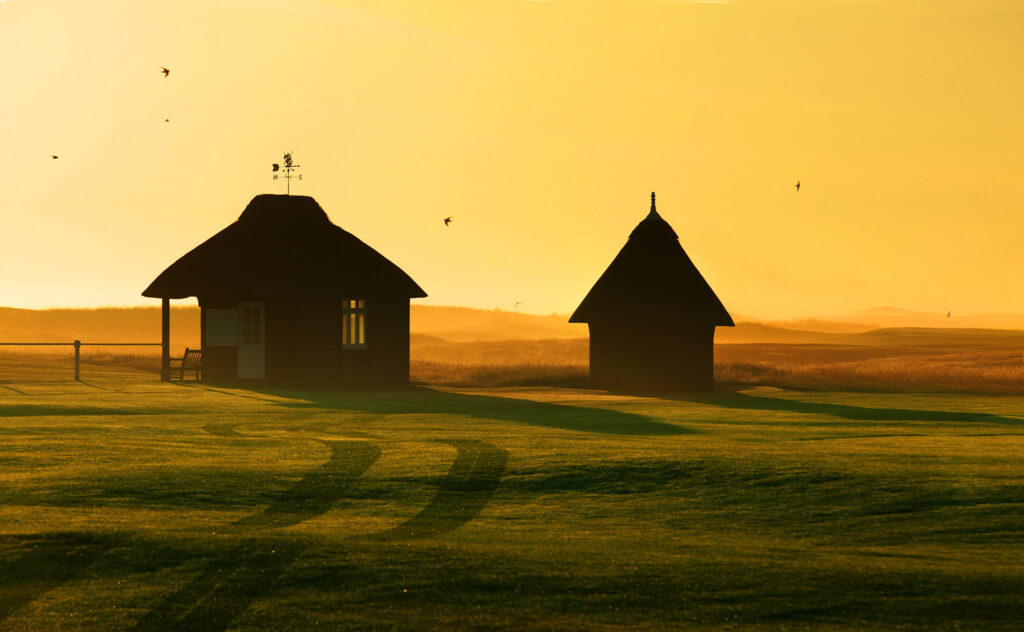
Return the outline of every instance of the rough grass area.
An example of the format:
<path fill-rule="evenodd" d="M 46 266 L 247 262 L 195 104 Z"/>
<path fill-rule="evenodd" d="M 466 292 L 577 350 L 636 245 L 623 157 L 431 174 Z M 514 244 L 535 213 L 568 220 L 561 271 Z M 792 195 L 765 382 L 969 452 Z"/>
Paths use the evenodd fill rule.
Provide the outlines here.
<path fill-rule="evenodd" d="M 858 346 L 759 344 L 755 345 L 720 345 L 716 347 L 716 380 L 723 385 L 742 386 L 763 385 L 797 389 L 829 391 L 834 390 L 886 392 L 927 392 L 1017 394 L 1024 393 L 1024 349 L 995 349 L 943 346 Z"/>
<path fill-rule="evenodd" d="M 518 341 L 439 342 L 430 344 L 413 344 L 411 351 L 411 377 L 414 381 L 432 385 L 451 386 L 539 386 L 586 387 L 589 383 L 588 354 L 588 339 L 553 339 L 549 340 Z"/>
<path fill-rule="evenodd" d="M 1024 349 L 959 347 L 942 345 L 913 346 L 796 344 L 725 344 L 716 346 L 715 378 L 719 384 L 729 387 L 759 386 L 828 391 L 1024 393 Z M 428 384 L 465 387 L 520 386 L 540 385 L 585 387 L 588 383 L 588 339 L 439 343 L 412 346 L 412 379 Z"/>
<path fill-rule="evenodd" d="M 757 388 L 672 398 L 627 397 L 580 389 L 530 388 L 422 389 L 364 394 L 260 391 L 196 384 L 165 384 L 134 369 L 95 365 L 83 383 L 70 381 L 64 363 L 0 362 L 0 630 L 509 630 L 1019 630 L 1024 602 L 1024 396 L 830 393 Z"/>
<path fill-rule="evenodd" d="M 974 393 L 1024 394 L 1024 349 L 962 347 L 943 345 L 900 346 L 801 344 L 725 344 L 716 346 L 715 380 L 719 385 L 730 388 L 760 386 L 823 391 Z M 434 386 L 461 387 L 552 386 L 586 388 L 589 384 L 589 341 L 584 339 L 529 340 L 413 343 L 410 371 L 412 381 Z M 159 353 L 155 350 L 144 352 L 113 352 L 101 347 L 83 347 L 83 367 L 127 367 L 159 373 Z M 0 360 L 30 362 L 40 359 L 73 368 L 73 351 L 11 351 L 0 348 Z"/>

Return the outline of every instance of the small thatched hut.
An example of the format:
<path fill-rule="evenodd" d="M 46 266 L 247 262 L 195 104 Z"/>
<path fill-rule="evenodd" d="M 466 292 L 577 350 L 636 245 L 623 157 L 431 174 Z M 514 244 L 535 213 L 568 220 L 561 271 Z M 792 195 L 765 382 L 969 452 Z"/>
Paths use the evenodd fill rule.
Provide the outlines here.
<path fill-rule="evenodd" d="M 224 382 L 280 383 L 321 387 L 330 386 L 409 383 L 409 299 L 427 295 L 404 271 L 357 238 L 334 224 L 312 197 L 261 194 L 252 200 L 237 220 L 174 262 L 147 287 L 142 295 L 164 299 L 164 374 L 167 378 L 168 300 L 197 296 L 201 311 L 203 379 Z"/>
<path fill-rule="evenodd" d="M 713 388 L 713 343 L 715 326 L 734 326 L 730 315 L 682 248 L 674 230 L 657 212 L 652 192 L 650 213 L 632 232 L 624 246 L 570 318 L 570 322 L 589 323 L 591 381 L 595 387 L 616 390 L 707 391 Z"/>

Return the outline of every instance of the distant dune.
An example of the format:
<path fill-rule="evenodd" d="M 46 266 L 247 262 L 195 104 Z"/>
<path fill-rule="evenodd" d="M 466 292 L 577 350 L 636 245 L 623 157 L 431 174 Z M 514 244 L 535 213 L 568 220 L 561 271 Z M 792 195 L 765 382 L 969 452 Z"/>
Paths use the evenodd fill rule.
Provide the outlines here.
<path fill-rule="evenodd" d="M 901 326 L 868 327 L 857 323 L 814 319 L 769 323 L 740 320 L 735 327 L 717 328 L 715 341 L 719 344 L 818 344 L 868 346 L 917 346 L 921 345 L 986 348 L 1016 348 L 1024 345 L 1024 331 L 1007 328 L 948 327 L 952 319 L 933 319 L 943 327 Z M 76 339 L 88 342 L 158 342 L 160 337 L 159 307 L 30 310 L 0 307 L 0 342 L 69 342 Z M 520 340 L 583 339 L 589 337 L 586 325 L 568 323 L 568 314 L 537 315 L 499 310 L 485 310 L 461 307 L 414 305 L 410 309 L 412 346 L 434 345 L 453 342 Z M 199 312 L 196 306 L 172 307 L 172 346 L 176 349 L 199 346 Z M 863 312 L 864 319 L 884 316 L 897 319 L 920 313 L 880 308 Z M 1023 317 L 1005 316 L 1006 321 Z"/>
<path fill-rule="evenodd" d="M 0 307 L 0 342 L 70 342 L 77 339 L 86 342 L 160 342 L 160 307 L 142 307 L 75 309 L 55 309 L 35 310 Z M 199 347 L 200 332 L 199 313 L 197 306 L 184 306 L 171 308 L 171 340 L 173 348 Z"/>
<path fill-rule="evenodd" d="M 69 342 L 76 339 L 88 342 L 158 342 L 160 338 L 160 308 L 146 307 L 35 310 L 0 307 L 0 342 Z M 559 338 L 586 338 L 588 334 L 586 325 L 568 323 L 568 315 L 535 315 L 497 310 L 412 305 L 410 314 L 413 345 L 450 341 L 533 340 Z M 172 347 L 198 347 L 200 336 L 199 309 L 195 306 L 172 307 L 171 318 Z"/>
<path fill-rule="evenodd" d="M 878 329 L 908 327 L 997 329 L 1012 330 L 1024 330 L 1024 314 L 963 314 L 953 311 L 945 310 L 939 313 L 908 310 L 891 307 L 877 307 L 836 316 L 771 322 L 767 324 L 783 327 L 837 333 L 850 333 Z"/>
<path fill-rule="evenodd" d="M 833 336 L 833 334 L 817 331 L 793 329 L 753 322 L 737 322 L 734 327 L 720 327 L 715 330 L 715 342 L 719 344 L 780 343 L 791 344 L 810 344 L 824 341 Z"/>
<path fill-rule="evenodd" d="M 451 341 L 533 340 L 559 338 L 587 338 L 588 330 L 586 324 L 572 324 L 568 322 L 569 314 L 536 315 L 498 310 L 485 310 L 461 307 L 433 306 L 414 305 L 410 308 L 411 329 L 413 333 L 430 335 Z"/>
<path fill-rule="evenodd" d="M 855 334 L 832 337 L 827 341 L 831 344 L 885 346 L 932 346 L 982 348 L 1024 348 L 1024 331 L 1016 330 L 958 328 L 936 328 L 906 327 L 881 329 Z"/>

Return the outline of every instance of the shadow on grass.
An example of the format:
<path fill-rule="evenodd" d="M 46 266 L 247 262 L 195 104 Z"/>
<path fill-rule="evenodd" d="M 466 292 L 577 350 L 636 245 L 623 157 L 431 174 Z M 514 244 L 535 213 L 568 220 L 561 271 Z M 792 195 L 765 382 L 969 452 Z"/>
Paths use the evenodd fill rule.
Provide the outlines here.
<path fill-rule="evenodd" d="M 212 435 L 225 438 L 243 438 L 249 436 L 238 432 L 235 428 L 239 425 L 236 421 L 231 423 L 223 423 L 207 424 L 203 426 L 203 430 Z"/>
<path fill-rule="evenodd" d="M 580 432 L 622 435 L 663 436 L 694 434 L 694 430 L 638 414 L 602 408 L 592 408 L 522 399 L 440 391 L 423 387 L 418 387 L 398 391 L 353 393 L 274 390 L 262 390 L 267 394 L 299 401 L 275 402 L 288 408 L 332 410 L 377 414 L 453 415 L 513 422 Z"/>
<path fill-rule="evenodd" d="M 463 440 L 443 441 L 456 448 L 458 454 L 449 471 L 441 481 L 439 490 L 425 508 L 411 519 L 387 531 L 369 537 L 374 539 L 401 540 L 430 538 L 449 533 L 476 518 L 491 499 L 505 471 L 509 455 L 506 451 L 486 442 Z"/>
<path fill-rule="evenodd" d="M 228 628 L 231 622 L 254 602 L 273 588 L 290 565 L 303 554 L 308 545 L 300 541 L 249 537 L 240 544 L 208 561 L 201 575 L 150 610 L 133 628 L 139 631 L 181 630 L 186 631 L 220 631 Z M 323 441 L 332 451 L 328 461 L 305 476 L 262 512 L 236 522 L 235 526 L 244 530 L 290 526 L 326 513 L 336 501 L 344 497 L 346 491 L 381 455 L 379 448 L 362 441 Z"/>
<path fill-rule="evenodd" d="M 77 577 L 110 547 L 111 543 L 101 537 L 84 533 L 55 533 L 29 536 L 12 536 L 0 538 L 0 546 L 15 546 L 24 553 L 10 561 L 0 562 L 0 621 L 4 620 L 17 610 L 49 591 Z"/>
<path fill-rule="evenodd" d="M 74 407 L 55 405 L 31 404 L 22 404 L 4 405 L 0 404 L 0 417 L 57 416 L 135 415 L 164 414 L 174 412 L 160 409 L 139 409 L 92 407 L 85 406 L 81 407 Z"/>
<path fill-rule="evenodd" d="M 307 549 L 309 544 L 253 538 L 207 562 L 204 572 L 197 578 L 158 604 L 139 620 L 133 629 L 139 632 L 160 631 L 216 632 L 227 629 L 231 623 L 255 601 L 273 589 L 288 567 Z"/>
<path fill-rule="evenodd" d="M 254 400 L 272 403 L 277 403 L 277 400 L 268 399 L 255 394 L 249 394 L 243 391 L 243 387 L 238 387 L 235 392 L 216 388 L 203 382 L 195 382 L 169 381 L 164 383 L 166 384 L 188 389 L 201 390 L 228 396 Z M 260 393 L 255 389 L 244 389 L 254 393 Z"/>
<path fill-rule="evenodd" d="M 937 422 L 969 422 L 1020 425 L 1024 424 L 1024 419 L 979 412 L 940 411 L 916 409 L 868 407 L 822 402 L 809 402 L 781 397 L 770 397 L 751 395 L 739 392 L 719 392 L 710 394 L 679 395 L 668 397 L 668 399 L 716 406 L 729 409 L 740 410 L 784 411 L 789 412 L 829 416 L 858 421 L 914 421 Z"/>
<path fill-rule="evenodd" d="M 273 528 L 293 525 L 326 513 L 335 502 L 343 498 L 350 484 L 361 476 L 382 454 L 378 447 L 363 441 L 334 441 L 320 440 L 332 451 L 329 460 L 305 476 L 261 513 L 241 520 L 235 523 L 237 527 L 262 528 Z"/>
<path fill-rule="evenodd" d="M 125 394 L 128 392 L 121 390 L 100 386 L 96 384 L 83 380 L 78 380 L 77 383 L 83 386 L 100 390 Z"/>
<path fill-rule="evenodd" d="M 159 631 L 222 632 L 253 603 L 276 587 L 287 570 L 311 546 L 296 539 L 284 540 L 252 537 L 209 562 L 201 575 L 148 612 L 135 626 L 136 631 Z M 394 541 L 435 537 L 452 531 L 474 519 L 489 501 L 504 472 L 509 454 L 493 445 L 475 441 L 446 441 L 458 450 L 458 455 L 432 501 L 413 518 L 394 528 L 370 538 Z M 365 472 L 380 456 L 380 450 L 371 444 L 357 441 L 322 441 L 332 449 L 332 456 L 324 465 L 308 474 L 262 513 L 237 522 L 236 527 L 256 529 L 289 526 L 324 513 L 343 496 L 349 485 Z"/>

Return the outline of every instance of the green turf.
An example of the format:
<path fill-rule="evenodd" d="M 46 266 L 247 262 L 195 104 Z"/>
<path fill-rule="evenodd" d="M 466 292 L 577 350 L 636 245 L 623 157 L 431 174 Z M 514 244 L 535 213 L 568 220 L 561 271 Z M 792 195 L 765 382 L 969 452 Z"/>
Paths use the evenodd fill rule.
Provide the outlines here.
<path fill-rule="evenodd" d="M 772 389 L 661 399 L 557 389 L 419 390 L 362 394 L 265 391 L 160 383 L 147 374 L 89 367 L 82 385 L 43 364 L 0 367 L 0 630 L 159 630 L 458 629 L 641 630 L 700 628 L 734 630 L 1018 630 L 1024 611 L 1024 396 L 805 393 Z"/>

